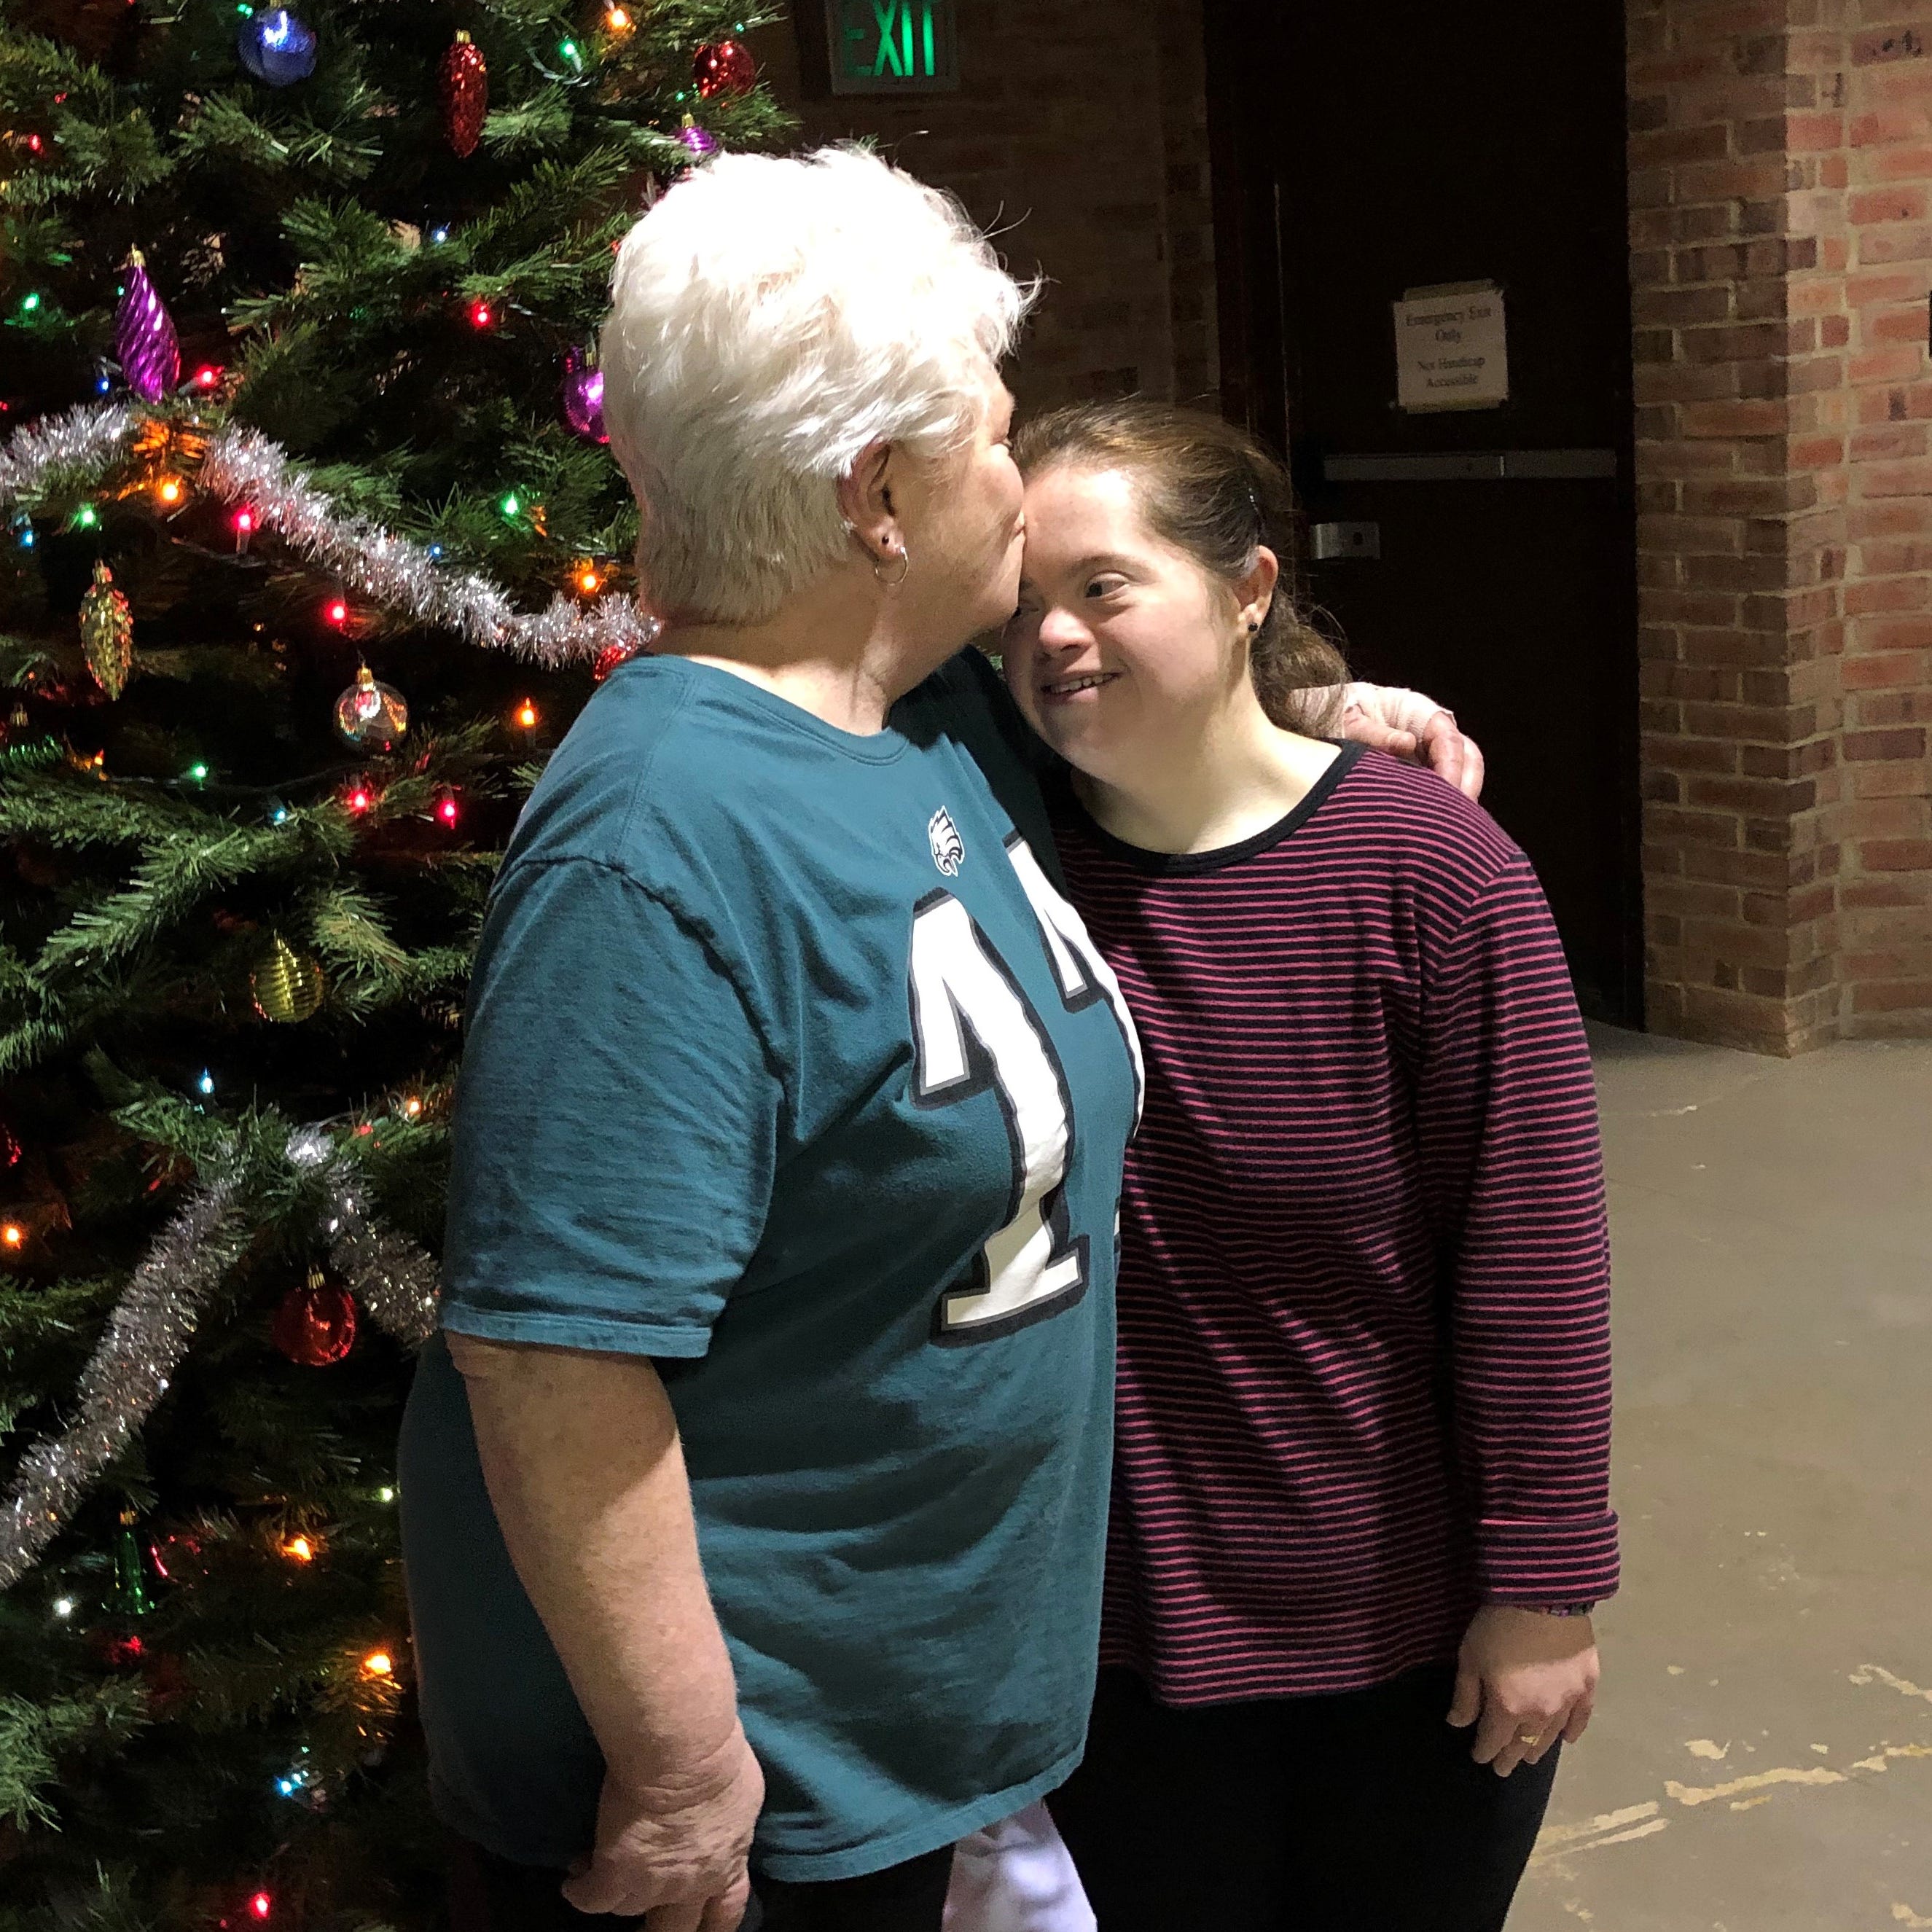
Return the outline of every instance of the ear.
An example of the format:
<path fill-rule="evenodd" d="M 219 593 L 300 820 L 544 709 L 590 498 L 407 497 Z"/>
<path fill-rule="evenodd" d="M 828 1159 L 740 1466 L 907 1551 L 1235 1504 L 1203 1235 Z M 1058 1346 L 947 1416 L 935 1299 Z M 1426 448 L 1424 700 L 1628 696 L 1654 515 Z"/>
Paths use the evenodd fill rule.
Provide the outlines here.
<path fill-rule="evenodd" d="M 1258 629 L 1268 615 L 1280 575 L 1280 562 L 1275 553 L 1264 545 L 1257 548 L 1255 563 L 1234 586 L 1239 607 L 1238 615 L 1244 630 L 1251 632 Z"/>
<path fill-rule="evenodd" d="M 893 450 L 891 443 L 880 440 L 868 445 L 837 484 L 837 496 L 842 514 L 861 546 L 875 560 L 890 556 L 903 546 L 903 538 L 894 508 L 890 476 Z"/>

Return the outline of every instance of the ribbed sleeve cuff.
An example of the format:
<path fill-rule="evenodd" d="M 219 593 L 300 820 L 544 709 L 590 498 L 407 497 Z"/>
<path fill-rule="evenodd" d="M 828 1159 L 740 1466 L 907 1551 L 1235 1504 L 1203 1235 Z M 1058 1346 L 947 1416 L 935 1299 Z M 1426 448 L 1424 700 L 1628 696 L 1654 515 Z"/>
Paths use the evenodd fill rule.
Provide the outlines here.
<path fill-rule="evenodd" d="M 1608 1511 L 1599 1516 L 1564 1520 L 1482 1519 L 1477 1528 L 1477 1555 L 1479 1580 L 1485 1600 L 1533 1607 L 1600 1601 L 1615 1594 L 1619 1582 L 1618 1518 Z"/>

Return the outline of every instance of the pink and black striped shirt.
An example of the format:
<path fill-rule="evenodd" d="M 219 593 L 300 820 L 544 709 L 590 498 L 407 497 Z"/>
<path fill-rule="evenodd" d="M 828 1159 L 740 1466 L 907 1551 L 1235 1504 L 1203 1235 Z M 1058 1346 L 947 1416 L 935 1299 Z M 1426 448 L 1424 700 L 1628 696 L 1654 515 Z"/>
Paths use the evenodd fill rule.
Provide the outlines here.
<path fill-rule="evenodd" d="M 1485 813 L 1436 778 L 1350 744 L 1291 815 L 1238 847 L 1178 857 L 1137 850 L 1102 832 L 1061 788 L 1055 830 L 1072 898 L 1129 998 L 1148 1058 L 1147 1114 L 1127 1163 L 1122 1213 L 1119 1421 L 1102 1657 L 1137 1670 L 1171 1705 L 1348 1690 L 1454 1654 L 1473 1609 L 1484 1600 L 1547 1606 L 1601 1599 L 1617 1586 L 1616 1520 L 1609 1506 L 1608 1249 L 1595 1103 L 1588 1055 L 1558 938 L 1529 863 Z"/>

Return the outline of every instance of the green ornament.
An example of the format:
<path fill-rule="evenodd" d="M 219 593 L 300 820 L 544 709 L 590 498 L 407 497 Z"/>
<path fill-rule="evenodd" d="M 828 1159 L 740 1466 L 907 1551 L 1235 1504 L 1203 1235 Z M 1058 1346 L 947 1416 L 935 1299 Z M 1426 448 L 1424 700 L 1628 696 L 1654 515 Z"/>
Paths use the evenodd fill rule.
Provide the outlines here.
<path fill-rule="evenodd" d="M 83 597 L 79 614 L 82 650 L 91 673 L 110 700 L 118 698 L 128 681 L 132 667 L 133 636 L 130 609 L 127 598 L 114 586 L 112 573 L 104 562 L 95 561 L 92 586 Z"/>
<path fill-rule="evenodd" d="M 136 1515 L 131 1508 L 122 1510 L 113 1550 L 113 1580 L 106 1606 L 114 1615 L 134 1618 L 147 1614 L 152 1607 L 143 1560 L 136 1529 Z"/>

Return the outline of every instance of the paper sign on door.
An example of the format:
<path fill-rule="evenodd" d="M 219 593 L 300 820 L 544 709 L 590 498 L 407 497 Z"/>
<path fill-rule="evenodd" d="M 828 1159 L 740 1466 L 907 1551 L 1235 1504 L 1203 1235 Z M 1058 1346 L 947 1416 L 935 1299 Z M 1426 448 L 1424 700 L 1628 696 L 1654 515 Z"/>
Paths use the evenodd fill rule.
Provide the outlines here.
<path fill-rule="evenodd" d="M 1399 407 L 1412 412 L 1494 407 L 1508 401 L 1509 391 L 1503 296 L 1493 284 L 1480 282 L 1411 290 L 1392 304 L 1397 355 Z"/>

